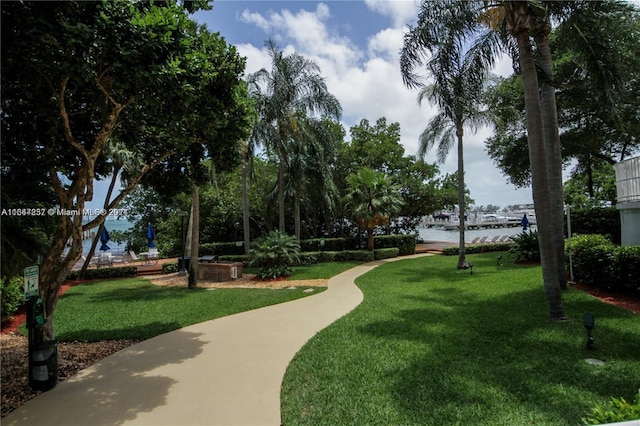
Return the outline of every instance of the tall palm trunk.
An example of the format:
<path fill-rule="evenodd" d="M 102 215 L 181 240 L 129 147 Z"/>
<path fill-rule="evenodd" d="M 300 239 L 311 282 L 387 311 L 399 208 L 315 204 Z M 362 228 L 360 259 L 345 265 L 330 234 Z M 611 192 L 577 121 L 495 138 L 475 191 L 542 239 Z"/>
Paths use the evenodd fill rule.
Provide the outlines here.
<path fill-rule="evenodd" d="M 190 267 L 188 282 L 188 288 L 195 288 L 197 285 L 197 266 L 199 242 L 199 189 L 196 183 L 193 184 L 192 209 L 192 218 L 191 216 L 192 223 L 191 234 Z"/>
<path fill-rule="evenodd" d="M 457 267 L 459 269 L 463 268 L 466 264 L 465 233 L 465 216 L 466 212 L 465 197 L 464 167 L 463 150 L 463 132 L 462 125 L 458 123 L 456 134 L 457 134 L 458 152 L 458 197 L 459 213 L 460 217 L 459 221 L 460 225 L 459 238 L 459 255 Z"/>
<path fill-rule="evenodd" d="M 536 72 L 536 67 L 529 35 L 528 27 L 524 28 L 520 27 L 514 34 L 517 39 L 519 51 L 519 59 L 523 80 L 530 166 L 532 177 L 533 196 L 539 234 L 539 244 L 542 268 L 544 290 L 548 305 L 548 312 L 551 319 L 561 319 L 565 318 L 559 282 L 557 264 L 555 254 L 553 218 L 551 214 L 552 208 L 549 184 L 547 176 L 547 157 L 544 139 L 544 129 L 540 99 L 538 93 L 538 80 Z"/>
<path fill-rule="evenodd" d="M 546 21 L 536 33 L 535 41 L 540 57 L 539 64 L 544 74 L 540 87 L 540 92 L 544 131 L 544 136 L 547 159 L 547 171 L 551 209 L 556 262 L 558 270 L 559 287 L 566 290 L 566 274 L 564 254 L 564 202 L 562 178 L 562 157 L 560 143 L 555 88 L 553 84 L 553 76 L 552 59 L 548 36 L 551 29 Z"/>
<path fill-rule="evenodd" d="M 294 228 L 295 236 L 296 240 L 300 241 L 301 237 L 301 212 L 300 199 L 298 195 L 295 196 L 294 205 Z"/>
<path fill-rule="evenodd" d="M 243 150 L 242 177 L 242 195 L 243 217 L 243 225 L 244 245 L 244 249 L 245 255 L 249 255 L 250 243 L 250 213 L 249 209 L 248 188 L 248 152 Z"/>
<path fill-rule="evenodd" d="M 285 233 L 285 181 L 286 159 L 286 151 L 284 146 L 287 136 L 283 125 L 279 123 L 278 127 L 280 140 L 278 146 L 279 165 L 278 172 L 278 188 L 279 210 L 279 230 L 281 233 Z"/>

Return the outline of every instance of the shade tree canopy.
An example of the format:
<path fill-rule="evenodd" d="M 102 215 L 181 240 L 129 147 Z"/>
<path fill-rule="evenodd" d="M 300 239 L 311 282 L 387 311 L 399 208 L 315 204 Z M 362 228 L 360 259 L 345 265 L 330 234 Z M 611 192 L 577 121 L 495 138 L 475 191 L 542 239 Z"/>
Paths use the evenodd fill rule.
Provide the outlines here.
<path fill-rule="evenodd" d="M 243 91 L 240 77 L 244 70 L 244 59 L 218 35 L 210 32 L 190 19 L 184 5 L 174 2 L 144 3 L 121 0 L 110 2 L 10 2 L 2 6 L 2 149 L 12 153 L 2 164 L 4 194 L 6 177 L 27 167 L 31 179 L 28 188 L 41 188 L 51 206 L 69 210 L 83 210 L 87 202 L 94 200 L 93 181 L 108 174 L 107 159 L 101 154 L 111 139 L 116 138 L 142 161 L 141 169 L 109 204 L 115 208 L 126 193 L 135 187 L 149 171 L 160 164 L 167 168 L 169 158 L 175 155 L 207 155 L 213 142 L 223 158 L 232 151 L 241 132 L 228 130 L 243 127 Z M 67 216 L 56 216 L 55 232 L 40 268 L 40 294 L 44 297 L 48 316 L 53 316 L 58 290 L 67 273 L 82 253 L 81 231 L 101 224 L 105 216 L 83 225 L 81 215 Z M 15 203 L 21 199 L 18 190 L 10 194 Z M 195 2 L 187 2 L 190 9 L 203 6 Z M 66 241 L 71 241 L 71 248 L 65 252 Z M 10 191 L 19 188 L 7 186 Z"/>

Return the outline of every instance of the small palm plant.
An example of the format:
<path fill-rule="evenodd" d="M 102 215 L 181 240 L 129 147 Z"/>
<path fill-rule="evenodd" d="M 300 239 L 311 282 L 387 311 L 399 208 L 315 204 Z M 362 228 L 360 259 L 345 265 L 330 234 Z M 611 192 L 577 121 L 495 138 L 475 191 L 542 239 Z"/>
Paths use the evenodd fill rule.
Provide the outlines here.
<path fill-rule="evenodd" d="M 538 231 L 530 231 L 528 232 L 523 232 L 512 238 L 512 245 L 509 251 L 509 255 L 513 258 L 516 263 L 521 262 L 540 262 L 540 255 L 538 237 Z"/>
<path fill-rule="evenodd" d="M 299 261 L 300 247 L 298 242 L 292 237 L 278 231 L 272 231 L 260 240 L 256 241 L 255 245 L 250 251 L 250 265 L 259 267 L 261 268 L 257 274 L 260 279 L 275 279 L 281 277 L 288 276 L 293 273 L 291 266 Z"/>

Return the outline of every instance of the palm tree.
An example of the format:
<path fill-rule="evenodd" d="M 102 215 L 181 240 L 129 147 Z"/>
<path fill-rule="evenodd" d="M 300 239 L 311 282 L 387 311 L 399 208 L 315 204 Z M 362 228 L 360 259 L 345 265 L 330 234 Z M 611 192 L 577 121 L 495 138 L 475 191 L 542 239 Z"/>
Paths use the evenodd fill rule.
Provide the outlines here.
<path fill-rule="evenodd" d="M 517 57 L 523 80 L 530 166 L 532 175 L 533 196 L 538 220 L 539 238 L 544 288 L 548 303 L 550 318 L 565 319 L 561 298 L 557 248 L 554 244 L 554 213 L 561 216 L 562 210 L 555 212 L 551 194 L 556 188 L 550 188 L 547 172 L 548 159 L 545 139 L 543 113 L 538 91 L 539 85 L 531 39 L 537 28 L 546 19 L 546 11 L 538 0 L 520 1 L 502 1 L 488 7 L 486 1 L 446 0 L 435 5 L 430 2 L 424 2 L 421 7 L 417 26 L 412 28 L 405 36 L 400 64 L 404 81 L 409 87 L 418 85 L 419 78 L 413 71 L 416 66 L 422 65 L 427 54 L 437 50 L 443 41 L 459 45 L 470 45 L 465 60 L 478 65 L 478 69 L 491 67 L 497 54 L 503 49 L 513 52 L 512 40 L 517 41 Z"/>
<path fill-rule="evenodd" d="M 279 231 L 285 232 L 285 172 L 289 162 L 289 153 L 292 140 L 299 131 L 298 113 L 327 115 L 339 119 L 341 114 L 341 108 L 337 99 L 328 92 L 326 84 L 320 73 L 318 65 L 296 53 L 285 55 L 273 40 L 269 39 L 265 44 L 272 61 L 272 68 L 270 72 L 263 68 L 248 77 L 250 91 L 254 97 L 259 113 L 259 119 L 254 133 L 259 140 L 272 148 L 279 158 L 278 190 L 279 198 Z"/>
<path fill-rule="evenodd" d="M 328 119 L 322 120 L 301 116 L 298 119 L 298 131 L 290 143 L 289 162 L 286 172 L 287 182 L 287 191 L 294 200 L 294 226 L 296 239 L 300 240 L 301 236 L 302 205 L 309 206 L 313 197 L 315 203 L 312 208 L 305 209 L 308 213 L 311 209 L 322 212 L 325 216 L 325 222 L 328 222 L 327 217 L 334 209 L 338 195 L 337 189 L 334 182 L 334 171 L 330 166 L 335 154 L 337 142 L 336 136 L 332 131 L 332 127 L 335 123 Z"/>
<path fill-rule="evenodd" d="M 384 174 L 366 167 L 361 169 L 357 173 L 349 175 L 347 179 L 348 185 L 348 192 L 345 198 L 348 210 L 352 213 L 360 228 L 367 231 L 368 250 L 373 251 L 374 247 L 373 232 L 376 226 L 386 225 L 390 217 L 398 213 L 403 202 L 397 186 L 391 183 Z"/>
<path fill-rule="evenodd" d="M 485 68 L 471 61 L 465 61 L 459 45 L 455 43 L 442 43 L 432 57 L 427 66 L 429 73 L 435 80 L 434 84 L 422 87 L 418 99 L 420 103 L 425 99 L 438 105 L 441 112 L 431 119 L 427 127 L 420 135 L 418 156 L 423 159 L 425 155 L 437 142 L 438 162 L 444 162 L 453 144 L 457 141 L 457 149 L 458 201 L 460 221 L 458 269 L 466 267 L 465 250 L 465 214 L 466 216 L 463 146 L 464 127 L 470 127 L 474 133 L 478 126 L 490 123 L 486 114 L 478 109 L 485 79 Z"/>
<path fill-rule="evenodd" d="M 251 161 L 253 157 L 254 144 L 249 140 L 242 142 L 240 148 L 242 156 L 242 196 L 243 218 L 243 229 L 244 247 L 245 255 L 249 255 L 250 245 L 250 213 L 249 208 L 248 185 L 248 178 Z"/>

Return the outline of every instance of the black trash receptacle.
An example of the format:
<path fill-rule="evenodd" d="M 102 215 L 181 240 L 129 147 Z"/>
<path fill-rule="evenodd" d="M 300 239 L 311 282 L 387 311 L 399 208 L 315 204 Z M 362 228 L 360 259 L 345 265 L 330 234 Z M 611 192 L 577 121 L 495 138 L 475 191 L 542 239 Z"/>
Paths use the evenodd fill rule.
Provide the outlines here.
<path fill-rule="evenodd" d="M 180 258 L 178 258 L 178 270 L 180 271 L 184 270 L 188 271 L 190 266 L 190 257 L 185 257 L 184 260 L 184 269 L 183 266 L 183 260 L 180 256 Z"/>
<path fill-rule="evenodd" d="M 58 377 L 57 341 L 53 340 L 43 341 L 29 348 L 29 384 L 32 389 L 44 391 L 51 389 L 56 385 Z"/>

